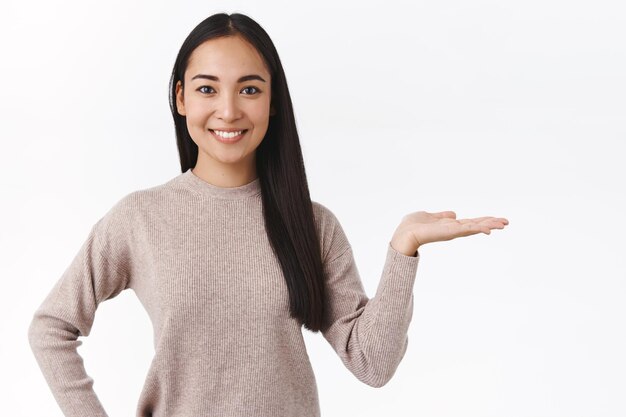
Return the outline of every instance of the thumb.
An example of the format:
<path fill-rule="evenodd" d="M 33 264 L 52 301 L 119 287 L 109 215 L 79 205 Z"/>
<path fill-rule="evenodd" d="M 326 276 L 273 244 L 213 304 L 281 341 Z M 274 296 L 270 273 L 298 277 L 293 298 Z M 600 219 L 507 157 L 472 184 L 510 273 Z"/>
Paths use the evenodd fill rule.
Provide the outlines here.
<path fill-rule="evenodd" d="M 456 219 L 456 213 L 453 211 L 440 211 L 442 212 L 429 213 L 432 215 L 439 218 L 449 218 Z"/>

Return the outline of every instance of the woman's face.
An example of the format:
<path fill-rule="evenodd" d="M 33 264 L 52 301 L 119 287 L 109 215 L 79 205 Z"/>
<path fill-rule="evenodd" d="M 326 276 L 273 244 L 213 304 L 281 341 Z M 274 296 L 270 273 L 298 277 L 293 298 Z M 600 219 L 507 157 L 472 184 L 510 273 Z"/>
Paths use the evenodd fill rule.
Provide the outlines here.
<path fill-rule="evenodd" d="M 229 36 L 209 40 L 198 46 L 191 54 L 184 76 L 185 86 L 182 90 L 180 80 L 176 86 L 176 101 L 178 113 L 186 117 L 187 128 L 193 140 L 199 148 L 197 164 L 226 173 L 240 171 L 251 173 L 256 172 L 255 150 L 264 138 L 269 124 L 271 93 L 271 80 L 262 58 L 254 47 L 238 36 Z M 219 140 L 213 131 L 222 129 L 235 130 L 244 130 L 240 140 L 228 143 Z"/>

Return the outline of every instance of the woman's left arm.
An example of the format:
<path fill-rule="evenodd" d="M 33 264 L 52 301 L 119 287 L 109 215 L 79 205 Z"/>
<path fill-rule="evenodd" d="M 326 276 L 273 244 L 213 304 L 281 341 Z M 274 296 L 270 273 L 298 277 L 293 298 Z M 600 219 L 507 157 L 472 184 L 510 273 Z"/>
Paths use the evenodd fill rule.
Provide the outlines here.
<path fill-rule="evenodd" d="M 370 299 L 365 292 L 349 241 L 337 219 L 330 211 L 324 210 L 330 227 L 325 229 L 330 242 L 324 266 L 326 278 L 325 319 L 321 332 L 345 365 L 359 380 L 373 387 L 382 387 L 392 378 L 408 347 L 408 328 L 412 318 L 414 303 L 413 289 L 420 256 L 418 249 L 423 244 L 482 232 L 489 234 L 490 228 L 502 228 L 509 220 L 490 217 L 457 221 L 453 212 L 432 213 L 418 212 L 405 216 L 387 246 L 385 262 L 375 296 Z"/>

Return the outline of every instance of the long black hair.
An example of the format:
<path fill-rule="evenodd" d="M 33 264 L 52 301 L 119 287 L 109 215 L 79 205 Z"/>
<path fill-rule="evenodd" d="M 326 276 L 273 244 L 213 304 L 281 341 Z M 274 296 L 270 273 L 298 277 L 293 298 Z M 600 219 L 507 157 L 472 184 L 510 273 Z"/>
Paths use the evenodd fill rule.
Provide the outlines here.
<path fill-rule="evenodd" d="M 325 287 L 320 242 L 314 221 L 314 216 L 292 104 L 283 68 L 276 49 L 268 34 L 260 25 L 248 16 L 238 13 L 219 13 L 210 16 L 197 25 L 190 33 L 181 46 L 171 75 L 169 90 L 170 108 L 174 119 L 181 169 L 183 173 L 196 165 L 199 149 L 190 136 L 186 124 L 186 118 L 176 111 L 176 84 L 180 81 L 184 90 L 184 75 L 188 64 L 188 60 L 194 49 L 207 40 L 228 36 L 241 36 L 257 49 L 271 74 L 271 104 L 275 112 L 270 119 L 266 135 L 256 150 L 257 174 L 260 180 L 265 227 L 272 249 L 280 264 L 287 284 L 290 300 L 290 315 L 311 331 L 318 332 L 323 324 Z"/>

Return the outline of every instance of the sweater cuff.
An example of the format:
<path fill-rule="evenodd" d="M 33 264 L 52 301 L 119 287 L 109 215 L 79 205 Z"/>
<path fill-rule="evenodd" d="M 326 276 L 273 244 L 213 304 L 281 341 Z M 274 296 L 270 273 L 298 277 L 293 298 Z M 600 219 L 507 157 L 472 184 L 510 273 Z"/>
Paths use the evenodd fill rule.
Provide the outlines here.
<path fill-rule="evenodd" d="M 408 256 L 395 250 L 389 241 L 382 277 L 382 285 L 378 288 L 383 291 L 385 298 L 389 297 L 393 299 L 393 304 L 397 303 L 403 305 L 407 305 L 413 293 L 413 289 L 420 257 L 418 249 L 415 256 Z"/>

